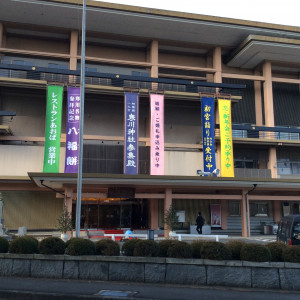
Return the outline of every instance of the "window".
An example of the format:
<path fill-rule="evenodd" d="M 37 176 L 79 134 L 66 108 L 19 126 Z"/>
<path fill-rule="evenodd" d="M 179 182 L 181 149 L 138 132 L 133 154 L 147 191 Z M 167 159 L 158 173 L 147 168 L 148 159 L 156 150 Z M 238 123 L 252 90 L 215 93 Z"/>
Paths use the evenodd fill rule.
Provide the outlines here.
<path fill-rule="evenodd" d="M 250 216 L 268 216 L 269 214 L 269 210 L 268 203 L 251 203 L 250 201 Z"/>
<path fill-rule="evenodd" d="M 228 205 L 229 205 L 229 215 L 232 216 L 239 216 L 241 215 L 240 202 L 238 201 L 230 201 Z"/>

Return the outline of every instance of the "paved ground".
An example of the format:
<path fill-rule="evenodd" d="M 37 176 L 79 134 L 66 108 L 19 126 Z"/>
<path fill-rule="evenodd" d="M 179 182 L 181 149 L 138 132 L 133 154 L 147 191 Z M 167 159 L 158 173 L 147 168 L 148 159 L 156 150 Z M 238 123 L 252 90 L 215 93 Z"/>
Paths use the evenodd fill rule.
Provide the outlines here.
<path fill-rule="evenodd" d="M 12 278 L 2 277 L 0 280 L 0 300 L 65 300 L 88 299 L 111 299 L 118 300 L 122 299 L 149 300 L 203 300 L 231 300 L 235 299 L 252 300 L 296 300 L 300 299 L 300 292 L 273 290 L 244 289 L 240 288 L 220 287 L 187 286 L 137 283 L 111 282 L 95 281 L 61 280 L 22 278 Z"/>

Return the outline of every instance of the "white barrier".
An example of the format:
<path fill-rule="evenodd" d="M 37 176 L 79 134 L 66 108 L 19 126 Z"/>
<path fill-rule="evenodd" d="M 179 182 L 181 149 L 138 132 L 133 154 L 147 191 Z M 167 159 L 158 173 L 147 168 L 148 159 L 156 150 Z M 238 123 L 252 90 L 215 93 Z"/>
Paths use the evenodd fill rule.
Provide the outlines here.
<path fill-rule="evenodd" d="M 189 234 L 180 234 L 172 233 L 171 232 L 170 237 L 173 237 L 178 238 L 179 241 L 182 241 L 182 238 L 197 238 L 195 239 L 202 238 L 215 238 L 217 242 L 221 238 L 228 238 L 228 235 L 213 235 Z"/>
<path fill-rule="evenodd" d="M 132 235 L 118 234 L 104 234 L 104 236 L 111 237 L 111 239 L 115 241 L 115 237 L 129 238 L 131 237 L 138 238 L 142 238 L 146 239 L 148 238 L 148 234 L 137 234 L 133 233 Z M 156 238 L 159 236 L 156 234 L 154 234 L 154 238 Z"/>

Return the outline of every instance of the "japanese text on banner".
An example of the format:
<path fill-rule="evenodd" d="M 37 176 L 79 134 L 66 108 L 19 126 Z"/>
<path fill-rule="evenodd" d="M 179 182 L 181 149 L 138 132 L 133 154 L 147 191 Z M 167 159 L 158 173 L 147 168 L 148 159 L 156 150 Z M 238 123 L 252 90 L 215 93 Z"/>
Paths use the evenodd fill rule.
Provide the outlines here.
<path fill-rule="evenodd" d="M 138 159 L 139 155 L 138 146 L 139 148 L 138 140 L 139 136 L 138 135 L 138 128 L 139 122 L 138 124 L 139 101 L 138 94 L 134 93 L 125 93 L 124 110 L 125 115 L 124 118 L 125 123 L 124 144 L 124 174 L 138 175 L 138 163 L 139 163 Z"/>
<path fill-rule="evenodd" d="M 65 169 L 65 173 L 78 173 L 79 151 L 79 140 L 80 118 L 80 88 L 68 87 L 68 92 L 67 115 L 66 138 L 66 146 Z"/>
<path fill-rule="evenodd" d="M 221 173 L 222 177 L 234 177 L 234 164 L 233 151 L 232 136 L 231 113 L 231 101 L 229 100 L 219 99 L 218 102 L 219 109 L 220 129 L 221 151 Z"/>
<path fill-rule="evenodd" d="M 47 100 L 46 119 L 45 136 L 45 140 L 44 161 L 43 172 L 54 173 L 58 173 L 59 171 L 60 144 L 61 130 L 62 106 L 63 86 L 50 86 L 50 84 L 47 88 Z"/>

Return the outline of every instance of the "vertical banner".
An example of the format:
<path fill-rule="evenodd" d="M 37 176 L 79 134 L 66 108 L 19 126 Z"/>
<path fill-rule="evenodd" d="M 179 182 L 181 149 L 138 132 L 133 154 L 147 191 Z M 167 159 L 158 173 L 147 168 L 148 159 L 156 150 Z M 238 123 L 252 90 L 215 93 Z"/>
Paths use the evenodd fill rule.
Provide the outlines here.
<path fill-rule="evenodd" d="M 203 158 L 204 172 L 212 173 L 216 169 L 215 150 L 214 124 L 214 97 L 202 97 L 201 100 L 202 123 L 203 133 Z"/>
<path fill-rule="evenodd" d="M 155 94 L 151 94 L 150 97 L 151 121 L 151 139 L 150 160 L 150 175 L 164 175 L 164 95 Z"/>
<path fill-rule="evenodd" d="M 220 129 L 221 153 L 221 177 L 234 177 L 234 162 L 233 153 L 232 136 L 231 113 L 231 101 L 229 100 L 219 99 L 218 102 L 219 109 Z"/>
<path fill-rule="evenodd" d="M 139 154 L 138 149 L 139 146 L 138 141 L 139 136 L 138 133 L 138 129 L 139 123 L 138 119 L 139 111 L 139 99 L 137 93 L 125 93 L 124 110 L 124 120 L 125 124 L 124 129 L 125 127 L 124 138 L 124 174 L 138 175 Z"/>
<path fill-rule="evenodd" d="M 66 136 L 66 145 L 65 168 L 65 173 L 78 173 L 79 151 L 79 140 L 80 118 L 80 88 L 68 87 L 68 94 L 67 113 Z"/>
<path fill-rule="evenodd" d="M 221 205 L 219 204 L 212 204 L 210 205 L 211 215 L 211 227 L 221 227 Z"/>
<path fill-rule="evenodd" d="M 53 86 L 49 85 L 47 88 L 47 98 L 46 117 L 45 140 L 44 161 L 43 172 L 48 173 L 58 173 L 59 171 L 60 142 L 61 132 L 62 105 L 63 95 L 63 86 Z"/>

